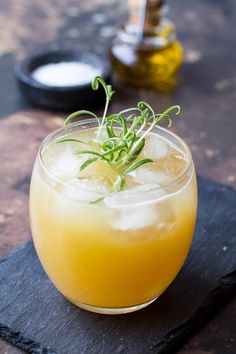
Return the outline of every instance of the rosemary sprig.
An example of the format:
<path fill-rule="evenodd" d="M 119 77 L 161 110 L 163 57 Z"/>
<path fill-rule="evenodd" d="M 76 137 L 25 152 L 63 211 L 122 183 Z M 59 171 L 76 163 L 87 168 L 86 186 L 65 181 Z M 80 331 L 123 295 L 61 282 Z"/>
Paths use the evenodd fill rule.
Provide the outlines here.
<path fill-rule="evenodd" d="M 102 119 L 101 124 L 99 124 L 99 126 L 97 134 L 97 138 L 98 138 L 105 123 L 108 107 L 112 97 L 114 95 L 115 91 L 112 90 L 112 86 L 110 85 L 106 85 L 105 81 L 101 78 L 102 77 L 97 76 L 92 83 L 92 87 L 94 90 L 98 90 L 100 83 L 103 87 L 106 95 L 106 102 Z"/>
<path fill-rule="evenodd" d="M 89 115 L 98 120 L 98 128 L 96 138 L 96 142 L 99 147 L 99 151 L 90 149 L 91 145 L 89 142 L 84 142 L 78 139 L 62 139 L 57 142 L 62 143 L 74 141 L 80 144 L 86 144 L 88 148 L 74 151 L 75 155 L 76 154 L 89 156 L 80 167 L 80 171 L 85 170 L 88 166 L 97 161 L 101 160 L 110 165 L 110 167 L 115 169 L 118 175 L 118 179 L 114 183 L 110 192 L 117 192 L 122 190 L 125 185 L 126 176 L 135 170 L 148 163 L 152 163 L 154 161 L 148 158 L 139 160 L 138 158 L 145 145 L 145 138 L 154 127 L 158 125 L 164 120 L 168 119 L 168 127 L 171 127 L 172 123 L 171 113 L 175 112 L 177 116 L 180 112 L 180 107 L 176 105 L 169 108 L 160 114 L 156 114 L 151 106 L 147 103 L 143 101 L 138 102 L 137 107 L 129 108 L 122 111 L 116 114 L 107 115 L 109 104 L 115 92 L 110 85 L 106 85 L 105 81 L 100 77 L 96 77 L 92 84 L 92 89 L 97 90 L 101 84 L 104 89 L 106 97 L 106 102 L 102 118 L 98 118 L 93 112 L 82 110 L 73 113 L 66 118 L 64 125 L 66 129 L 73 119 L 81 115 Z M 101 131 L 105 131 L 107 136 L 101 140 Z M 93 201 L 93 203 L 103 200 L 105 196 Z"/>

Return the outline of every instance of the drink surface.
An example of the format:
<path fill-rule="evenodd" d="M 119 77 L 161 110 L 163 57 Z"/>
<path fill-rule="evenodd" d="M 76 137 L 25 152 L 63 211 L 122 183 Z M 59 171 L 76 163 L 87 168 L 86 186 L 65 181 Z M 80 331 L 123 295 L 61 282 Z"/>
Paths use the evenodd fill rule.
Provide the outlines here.
<path fill-rule="evenodd" d="M 77 154 L 78 151 L 91 149 L 101 153 L 96 137 L 97 129 L 88 129 L 88 130 L 70 134 L 65 137 L 71 139 L 77 139 L 87 143 L 70 142 L 58 143 L 55 141 L 48 145 L 43 152 L 43 161 L 50 173 L 55 177 L 68 186 L 68 191 L 71 197 L 80 199 L 84 197 L 86 188 L 94 192 L 94 196 L 98 193 L 109 193 L 113 185 L 117 180 L 121 171 L 110 166 L 105 162 L 101 160 L 97 161 L 90 165 L 80 173 L 80 167 L 91 155 L 83 155 Z M 150 132 L 146 139 L 145 147 L 136 160 L 141 160 L 144 158 L 151 158 L 154 162 L 146 165 L 130 173 L 125 184 L 124 189 L 130 193 L 140 192 L 159 187 L 163 187 L 169 183 L 175 178 L 181 175 L 187 165 L 186 157 L 183 152 L 170 142 L 160 135 Z M 61 192 L 66 194 L 66 187 L 64 184 L 64 188 L 59 188 Z M 73 187 L 74 191 L 74 197 L 71 189 L 69 187 Z M 99 138 L 102 139 L 104 131 Z M 162 188 L 161 192 L 165 193 Z M 59 141 L 63 139 L 56 139 Z"/>
<path fill-rule="evenodd" d="M 147 157 L 153 159 L 154 163 L 147 164 L 134 171 L 127 177 L 124 192 L 109 193 L 119 174 L 104 161 L 96 161 L 80 173 L 79 169 L 85 158 L 74 153 L 86 147 L 82 144 L 73 142 L 59 143 L 51 142 L 42 151 L 43 166 L 37 158 L 31 182 L 30 207 L 32 233 L 37 252 L 46 272 L 59 290 L 74 303 L 106 308 L 117 308 L 133 306 L 145 303 L 159 296 L 174 279 L 186 258 L 191 242 L 195 223 L 197 202 L 194 166 L 189 166 L 188 156 L 178 147 L 160 134 L 151 133 L 147 136 L 145 147 L 139 158 Z M 68 137 L 89 141 L 93 150 L 98 149 L 95 129 L 76 131 Z M 101 195 L 106 196 L 101 202 L 92 204 L 92 202 Z"/>

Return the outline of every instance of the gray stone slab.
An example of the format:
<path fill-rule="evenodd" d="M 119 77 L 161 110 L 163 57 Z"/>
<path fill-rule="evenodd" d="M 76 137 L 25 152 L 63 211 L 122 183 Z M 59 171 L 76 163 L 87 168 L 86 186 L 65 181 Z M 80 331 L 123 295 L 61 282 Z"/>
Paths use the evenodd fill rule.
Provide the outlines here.
<path fill-rule="evenodd" d="M 19 248 L 0 263 L 0 335 L 20 348 L 31 353 L 85 354 L 128 353 L 142 354 L 149 353 L 170 353 L 180 344 L 214 312 L 225 301 L 235 292 L 236 286 L 236 191 L 230 188 L 199 177 L 199 203 L 198 220 L 192 248 L 184 267 L 174 282 L 158 300 L 148 307 L 136 313 L 116 316 L 107 316 L 90 313 L 77 308 L 71 304 L 59 294 L 45 274 L 37 258 L 31 241 Z"/>

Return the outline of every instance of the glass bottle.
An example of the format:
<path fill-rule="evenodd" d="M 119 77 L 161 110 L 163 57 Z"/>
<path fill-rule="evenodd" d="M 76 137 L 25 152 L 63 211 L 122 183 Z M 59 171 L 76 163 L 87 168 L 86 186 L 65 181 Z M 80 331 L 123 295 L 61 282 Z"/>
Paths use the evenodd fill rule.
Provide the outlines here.
<path fill-rule="evenodd" d="M 114 72 L 118 74 L 119 78 L 123 81 L 134 86 L 143 87 L 150 87 L 162 92 L 167 92 L 173 90 L 176 85 L 176 74 L 182 63 L 183 53 L 181 45 L 176 38 L 175 29 L 172 23 L 164 17 L 162 9 L 164 2 L 163 0 L 129 0 L 129 20 L 127 24 L 121 28 L 113 42 L 110 49 L 110 56 Z"/>

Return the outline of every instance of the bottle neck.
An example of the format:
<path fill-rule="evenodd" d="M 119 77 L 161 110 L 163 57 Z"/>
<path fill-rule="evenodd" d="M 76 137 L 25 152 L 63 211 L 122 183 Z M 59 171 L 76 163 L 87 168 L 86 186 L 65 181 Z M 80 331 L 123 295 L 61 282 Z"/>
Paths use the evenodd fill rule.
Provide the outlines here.
<path fill-rule="evenodd" d="M 153 28 L 158 26 L 160 22 L 162 15 L 162 9 L 164 4 L 164 0 L 130 0 L 128 1 L 129 13 L 129 23 L 133 26 L 138 27 L 142 29 L 144 33 L 148 33 Z"/>
<path fill-rule="evenodd" d="M 133 45 L 146 46 L 154 46 L 160 48 L 164 47 L 168 45 L 175 40 L 175 30 L 171 22 L 163 17 L 163 8 L 164 0 L 129 0 L 129 20 L 127 24 L 122 28 L 118 34 L 119 39 L 125 42 Z"/>

